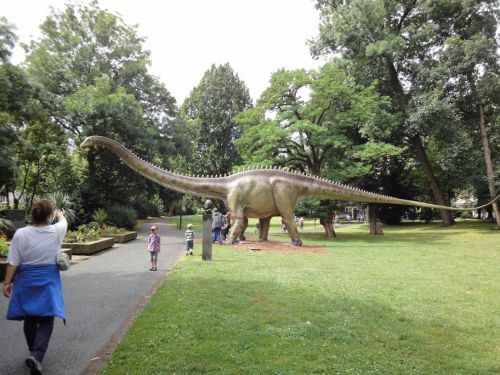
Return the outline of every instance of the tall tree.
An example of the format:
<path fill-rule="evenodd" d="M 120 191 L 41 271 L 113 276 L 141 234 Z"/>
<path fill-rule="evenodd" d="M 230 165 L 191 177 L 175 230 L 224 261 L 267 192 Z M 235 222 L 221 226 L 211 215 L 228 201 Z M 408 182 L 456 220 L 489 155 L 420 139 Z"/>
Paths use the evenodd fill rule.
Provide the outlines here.
<path fill-rule="evenodd" d="M 443 49 L 439 53 L 440 61 L 439 72 L 444 74 L 448 79 L 443 83 L 464 115 L 465 122 L 469 118 L 473 124 L 472 129 L 478 129 L 483 151 L 484 163 L 486 171 L 486 179 L 491 199 L 495 198 L 497 194 L 495 183 L 494 162 L 491 151 L 488 128 L 493 128 L 499 113 L 498 102 L 500 90 L 500 68 L 497 51 L 500 46 L 495 35 L 497 30 L 500 13 L 499 9 L 477 9 L 478 4 L 465 3 L 460 7 L 448 9 L 448 16 L 457 19 L 453 24 L 453 32 L 445 41 Z M 497 226 L 500 226 L 500 212 L 497 201 L 493 205 Z M 446 23 L 443 27 L 449 27 Z"/>
<path fill-rule="evenodd" d="M 339 53 L 357 63 L 358 79 L 379 79 L 382 92 L 391 96 L 395 110 L 401 114 L 401 134 L 413 149 L 427 180 L 437 204 L 445 204 L 445 198 L 436 178 L 425 147 L 430 135 L 428 131 L 431 127 L 413 126 L 409 120 L 412 101 L 425 90 L 420 81 L 422 64 L 432 64 L 437 52 L 449 35 L 453 33 L 457 18 L 466 19 L 480 19 L 487 13 L 492 11 L 495 1 L 466 1 L 454 0 L 438 2 L 432 0 L 412 1 L 380 0 L 355 0 L 346 2 L 342 1 L 318 0 L 317 6 L 321 13 L 320 35 L 312 44 L 312 50 L 315 55 Z M 448 211 L 440 210 L 443 225 L 449 225 L 452 221 Z M 454 17 L 452 9 L 458 10 Z"/>
<path fill-rule="evenodd" d="M 170 149 L 173 119 L 176 113 L 175 100 L 162 83 L 148 72 L 150 52 L 142 48 L 143 39 L 137 35 L 137 28 L 125 24 L 119 16 L 100 8 L 97 1 L 92 1 L 87 5 L 67 4 L 62 11 L 53 11 L 41 26 L 42 39 L 31 43 L 27 59 L 28 70 L 43 90 L 41 100 L 54 121 L 69 133 L 76 144 L 89 135 L 105 135 L 125 143 L 135 152 L 160 164 L 163 162 L 159 150 Z M 92 211 L 97 205 L 129 202 L 135 196 L 141 196 L 145 192 L 156 193 L 158 189 L 154 185 L 123 167 L 119 161 L 104 150 L 94 149 L 86 153 L 88 168 L 88 178 L 80 186 L 82 194 L 87 202 L 87 209 Z"/>
<path fill-rule="evenodd" d="M 26 98 L 25 91 L 27 85 L 25 77 L 19 69 L 10 63 L 10 57 L 14 46 L 17 40 L 13 25 L 9 24 L 5 17 L 0 17 L 0 190 L 4 189 L 5 194 L 8 196 L 9 190 L 15 183 L 15 178 L 17 171 L 15 161 L 13 157 L 14 151 L 14 143 L 17 124 L 21 107 Z"/>
<path fill-rule="evenodd" d="M 232 118 L 252 105 L 248 90 L 243 82 L 228 64 L 217 66 L 213 65 L 206 71 L 197 87 L 193 89 L 183 104 L 181 111 L 182 115 L 192 132 L 193 138 L 192 172 L 203 174 L 222 174 L 230 172 L 233 166 L 239 164 L 241 159 L 236 149 L 235 142 L 241 135 L 241 130 Z"/>
<path fill-rule="evenodd" d="M 96 80 L 104 76 L 108 78 L 112 92 L 121 86 L 139 102 L 147 120 L 146 124 L 156 130 L 162 129 L 170 118 L 175 115 L 175 100 L 159 80 L 148 73 L 149 58 L 150 52 L 142 48 L 143 38 L 138 36 L 136 26 L 127 26 L 118 15 L 100 8 L 97 1 L 92 1 L 87 5 L 77 5 L 67 4 L 63 10 L 58 12 L 54 10 L 41 25 L 42 39 L 31 43 L 27 59 L 30 72 L 46 90 L 45 104 L 59 125 L 75 133 L 85 132 L 85 126 L 90 125 L 80 122 L 78 118 L 68 118 L 64 99 L 83 87 L 95 85 Z"/>
<path fill-rule="evenodd" d="M 307 71 L 303 69 L 291 71 L 281 70 L 273 74 L 269 86 L 260 97 L 255 108 L 250 109 L 237 116 L 237 121 L 244 126 L 244 133 L 237 142 L 239 150 L 247 164 L 256 164 L 261 163 L 278 165 L 300 170 L 320 176 L 324 176 L 345 182 L 375 172 L 377 166 L 387 159 L 389 155 L 400 155 L 403 149 L 378 141 L 382 133 L 385 137 L 392 132 L 395 120 L 391 114 L 387 112 L 389 101 L 376 92 L 374 85 L 366 87 L 356 84 L 343 68 L 341 60 L 325 65 L 318 71 Z M 323 214 L 321 221 L 327 235 L 334 235 L 331 218 L 333 206 L 324 202 L 319 205 Z"/>

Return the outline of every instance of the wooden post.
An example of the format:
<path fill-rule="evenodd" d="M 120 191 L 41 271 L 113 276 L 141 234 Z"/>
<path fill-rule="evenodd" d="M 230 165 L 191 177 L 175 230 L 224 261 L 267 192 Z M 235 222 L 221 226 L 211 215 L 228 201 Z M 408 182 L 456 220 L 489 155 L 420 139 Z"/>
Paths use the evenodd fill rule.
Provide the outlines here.
<path fill-rule="evenodd" d="M 202 261 L 212 261 L 212 223 L 213 219 L 212 218 L 212 214 L 203 214 L 203 225 L 202 248 Z"/>

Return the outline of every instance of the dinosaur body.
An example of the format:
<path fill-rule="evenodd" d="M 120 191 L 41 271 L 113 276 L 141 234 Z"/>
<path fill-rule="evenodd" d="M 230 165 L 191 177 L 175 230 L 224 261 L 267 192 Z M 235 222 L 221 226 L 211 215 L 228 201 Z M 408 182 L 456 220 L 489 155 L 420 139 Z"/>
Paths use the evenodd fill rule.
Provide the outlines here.
<path fill-rule="evenodd" d="M 343 200 L 357 202 L 393 204 L 451 210 L 464 210 L 462 209 L 396 198 L 369 192 L 330 181 L 319 177 L 278 169 L 257 169 L 238 172 L 227 176 L 201 177 L 186 176 L 177 174 L 164 170 L 141 159 L 115 141 L 105 137 L 97 136 L 90 136 L 81 144 L 82 148 L 98 145 L 108 148 L 124 161 L 129 167 L 151 180 L 163 186 L 182 193 L 224 200 L 232 214 L 234 222 L 228 241 L 234 243 L 245 231 L 247 224 L 247 218 L 259 218 L 261 231 L 260 240 L 267 240 L 270 220 L 274 216 L 281 216 L 294 245 L 302 245 L 294 220 L 294 210 L 297 203 L 302 200 L 310 198 Z M 492 203 L 485 205 L 467 210 L 479 209 Z"/>

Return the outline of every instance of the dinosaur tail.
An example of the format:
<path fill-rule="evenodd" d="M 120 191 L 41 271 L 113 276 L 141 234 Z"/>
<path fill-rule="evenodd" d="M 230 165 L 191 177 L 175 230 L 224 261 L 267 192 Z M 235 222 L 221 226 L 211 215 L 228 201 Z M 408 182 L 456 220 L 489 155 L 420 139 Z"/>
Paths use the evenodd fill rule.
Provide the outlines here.
<path fill-rule="evenodd" d="M 493 200 L 483 205 L 469 208 L 454 207 L 439 205 L 411 200 L 402 199 L 375 193 L 368 192 L 363 190 L 340 184 L 328 181 L 322 180 L 319 185 L 319 188 L 309 191 L 308 198 L 334 199 L 347 201 L 368 203 L 391 204 L 410 206 L 428 208 L 441 209 L 457 211 L 470 211 L 484 208 L 492 204 L 500 198 L 500 195 L 496 196 Z"/>

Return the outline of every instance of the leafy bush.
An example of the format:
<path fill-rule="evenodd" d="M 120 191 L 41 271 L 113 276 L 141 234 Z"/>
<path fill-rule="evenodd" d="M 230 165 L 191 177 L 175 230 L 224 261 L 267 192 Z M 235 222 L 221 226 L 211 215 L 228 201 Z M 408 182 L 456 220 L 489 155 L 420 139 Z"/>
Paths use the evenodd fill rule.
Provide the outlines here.
<path fill-rule="evenodd" d="M 62 212 L 70 224 L 74 222 L 76 215 L 75 211 L 73 208 L 73 203 L 72 198 L 68 194 L 61 192 L 56 192 L 49 194 L 48 198 L 52 203 L 54 208 Z"/>
<path fill-rule="evenodd" d="M 9 229 L 12 228 L 12 222 L 9 220 L 5 218 L 0 217 L 0 232 L 5 232 Z"/>
<path fill-rule="evenodd" d="M 150 203 L 146 200 L 143 198 L 139 198 L 134 201 L 133 206 L 133 207 L 136 212 L 139 219 L 145 219 L 149 216 L 152 216 L 152 213 L 151 213 L 154 209 Z"/>
<path fill-rule="evenodd" d="M 92 216 L 92 224 L 96 226 L 97 228 L 101 228 L 104 229 L 107 223 L 108 217 L 108 215 L 104 209 L 101 208 L 96 210 Z"/>
<path fill-rule="evenodd" d="M 8 254 L 8 246 L 6 242 L 7 238 L 5 236 L 1 235 L 0 236 L 0 256 L 2 257 L 6 257 Z"/>
<path fill-rule="evenodd" d="M 109 222 L 115 226 L 123 228 L 126 228 L 130 230 L 134 229 L 137 223 L 137 215 L 136 211 L 132 208 L 124 206 L 111 206 L 107 212 L 108 214 Z"/>
<path fill-rule="evenodd" d="M 473 218 L 472 213 L 471 211 L 459 211 L 456 213 L 456 217 L 461 217 L 459 218 L 466 219 Z"/>
<path fill-rule="evenodd" d="M 149 203 L 150 203 L 151 209 L 150 216 L 153 216 L 158 217 L 162 215 L 164 211 L 164 206 L 163 202 L 159 196 L 158 194 L 155 194 Z"/>
<path fill-rule="evenodd" d="M 64 242 L 69 243 L 79 242 L 77 243 L 85 242 L 90 242 L 95 241 L 100 239 L 100 234 L 98 229 L 85 225 L 80 225 L 77 230 L 73 231 L 68 231 L 65 237 Z"/>
<path fill-rule="evenodd" d="M 382 223 L 389 225 L 396 225 L 400 224 L 402 218 L 407 208 L 402 206 L 390 205 L 380 205 L 377 210 L 377 216 Z"/>
<path fill-rule="evenodd" d="M 127 230 L 123 228 L 119 228 L 114 226 L 105 226 L 102 232 L 106 234 L 123 234 L 127 232 Z"/>

